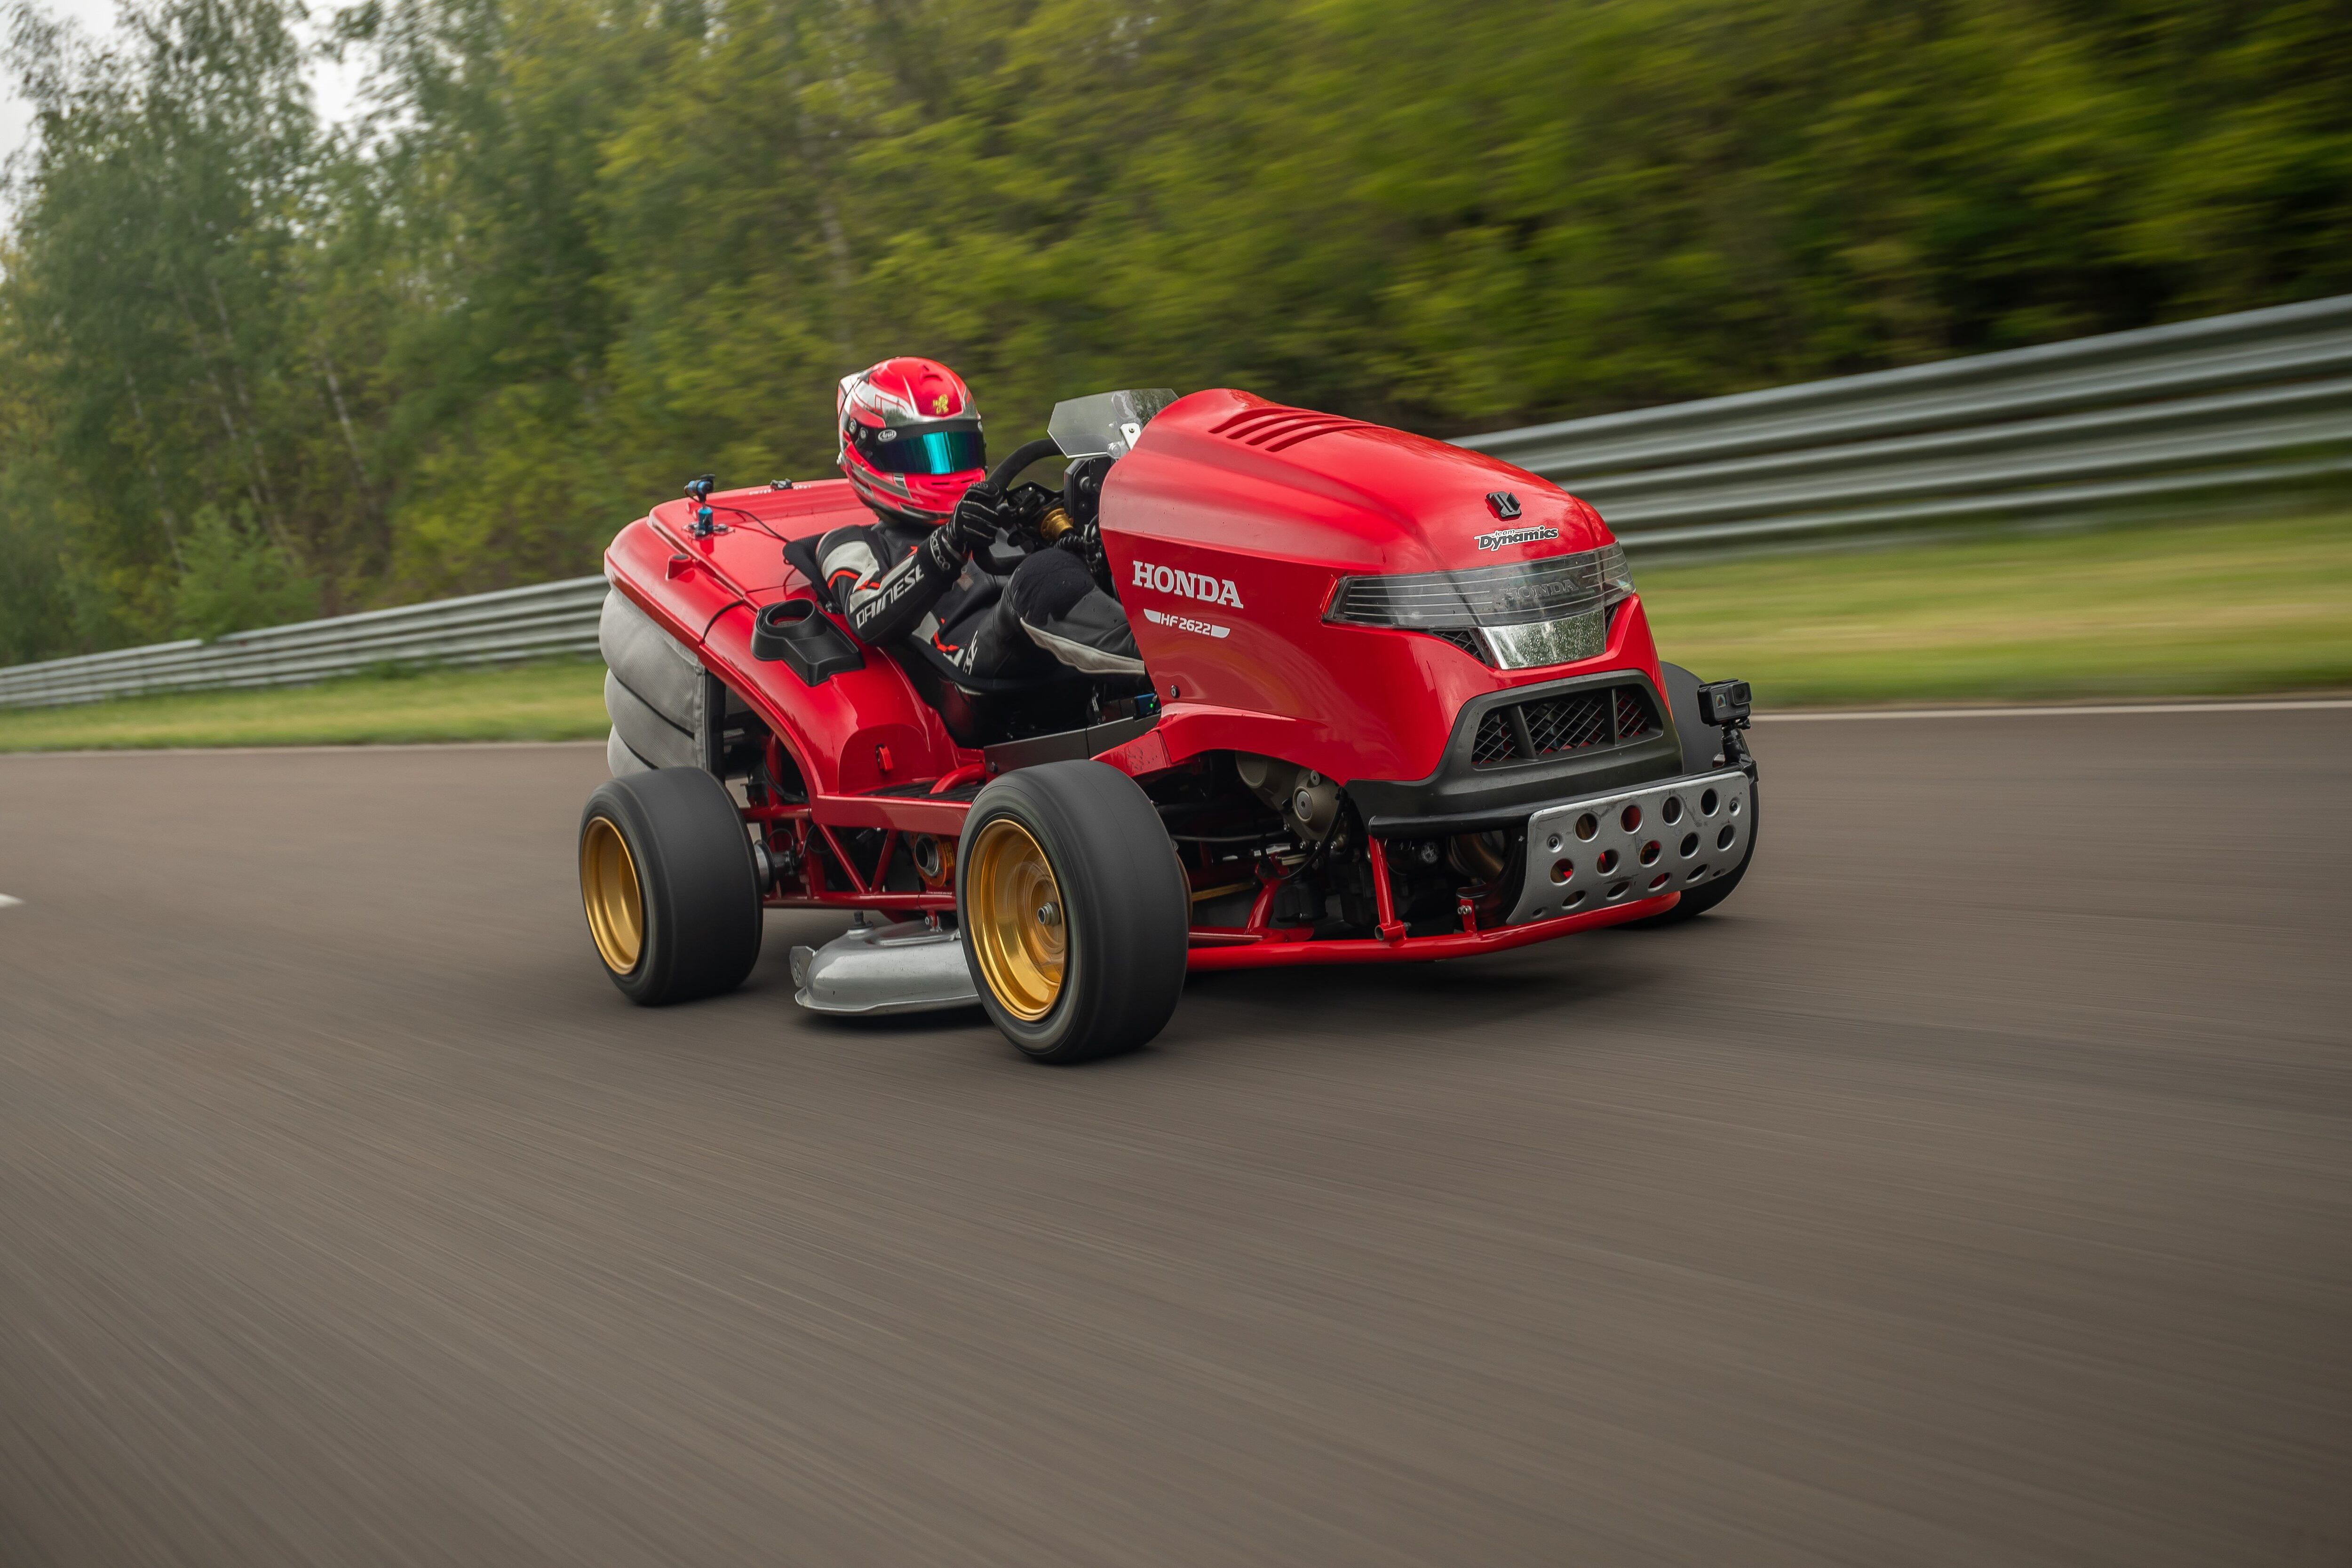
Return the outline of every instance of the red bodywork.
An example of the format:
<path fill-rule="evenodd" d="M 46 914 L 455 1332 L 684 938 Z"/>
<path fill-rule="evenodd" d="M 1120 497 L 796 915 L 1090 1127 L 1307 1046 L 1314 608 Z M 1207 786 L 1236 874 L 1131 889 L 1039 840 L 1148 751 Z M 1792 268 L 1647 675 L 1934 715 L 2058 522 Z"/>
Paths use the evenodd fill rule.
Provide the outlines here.
<path fill-rule="evenodd" d="M 1160 413 L 1108 475 L 1101 504 L 1101 533 L 1120 597 L 1163 708 L 1156 728 L 1096 758 L 1145 781 L 1207 752 L 1248 752 L 1311 768 L 1331 779 L 1423 779 L 1436 769 L 1463 704 L 1480 694 L 1591 671 L 1638 670 L 1663 690 L 1659 659 L 1638 596 L 1612 616 L 1605 651 L 1576 664 L 1501 671 L 1432 635 L 1326 623 L 1323 617 L 1343 576 L 1464 568 L 1594 549 L 1612 537 L 1594 509 L 1541 479 L 1478 453 L 1397 430 L 1271 404 L 1245 393 L 1217 389 L 1188 395 Z M 991 765 L 984 752 L 959 745 L 903 670 L 884 656 L 813 686 L 750 651 L 756 611 L 777 599 L 818 597 L 769 534 L 798 539 L 869 517 L 845 479 L 714 495 L 728 531 L 696 539 L 691 501 L 673 500 L 624 529 L 605 553 L 607 577 L 690 650 L 763 721 L 806 784 L 807 804 L 750 805 L 745 812 L 799 868 L 793 891 L 769 894 L 770 906 L 951 911 L 953 886 L 881 891 L 891 859 L 915 834 L 952 840 Z M 1511 926 L 1434 935 L 1408 936 L 1390 908 L 1380 839 L 1370 839 L 1380 938 L 1308 941 L 1305 931 L 1269 924 L 1270 886 L 1243 927 L 1195 927 L 1190 965 L 1198 970 L 1305 963 L 1393 962 L 1494 951 L 1664 912 L 1675 894 Z M 877 866 L 864 873 L 835 836 L 858 827 L 886 831 Z M 1559 536 L 1482 550 L 1478 539 L 1506 527 Z M 1486 499 L 1498 489 L 1517 497 L 1522 515 L 1503 525 Z"/>

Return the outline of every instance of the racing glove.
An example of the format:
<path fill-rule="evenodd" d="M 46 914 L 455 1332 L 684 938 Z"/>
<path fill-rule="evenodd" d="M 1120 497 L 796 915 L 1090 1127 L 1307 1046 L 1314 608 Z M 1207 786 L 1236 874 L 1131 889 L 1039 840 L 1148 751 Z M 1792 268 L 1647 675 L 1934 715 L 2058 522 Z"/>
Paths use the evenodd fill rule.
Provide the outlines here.
<path fill-rule="evenodd" d="M 913 632 L 960 576 L 971 552 L 992 542 L 1006 508 L 1004 496 L 983 482 L 967 489 L 947 523 L 932 529 L 913 551 L 867 588 L 851 593 L 848 617 L 858 637 L 870 646 L 885 644 Z"/>
<path fill-rule="evenodd" d="M 947 527 L 939 532 L 951 534 L 961 553 L 959 559 L 967 557 L 974 551 L 985 549 L 995 539 L 998 530 L 1008 521 L 1006 497 L 984 480 L 971 486 L 960 500 Z"/>

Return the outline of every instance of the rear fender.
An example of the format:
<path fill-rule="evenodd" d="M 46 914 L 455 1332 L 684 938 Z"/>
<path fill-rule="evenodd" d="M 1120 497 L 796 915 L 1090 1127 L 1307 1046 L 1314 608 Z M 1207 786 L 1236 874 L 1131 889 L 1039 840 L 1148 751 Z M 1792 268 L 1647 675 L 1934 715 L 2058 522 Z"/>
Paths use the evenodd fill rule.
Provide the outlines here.
<path fill-rule="evenodd" d="M 961 761 L 935 710 L 923 701 L 899 666 L 886 657 L 870 653 L 862 668 L 838 671 L 815 686 L 804 685 L 784 662 L 755 659 L 750 647 L 758 606 L 745 602 L 723 610 L 708 626 L 701 649 L 707 665 L 755 710 L 799 761 L 814 795 L 854 795 L 944 775 Z M 811 595 L 760 595 L 770 601 Z"/>
<path fill-rule="evenodd" d="M 790 597 L 814 597 L 805 586 L 744 595 L 689 555 L 682 568 L 672 570 L 677 552 L 661 533 L 642 521 L 623 531 L 606 553 L 607 575 L 615 586 L 687 647 L 780 737 L 814 796 L 856 795 L 883 787 L 941 776 L 963 762 L 935 711 L 922 700 L 902 670 L 887 658 L 869 657 L 862 669 L 839 672 L 814 688 L 806 685 L 783 663 L 754 659 L 749 647 L 759 605 Z"/>
<path fill-rule="evenodd" d="M 606 577 L 681 643 L 691 649 L 700 643 L 705 630 L 722 610 L 743 601 L 734 585 L 692 556 L 679 551 L 645 519 L 622 529 L 605 553 Z"/>

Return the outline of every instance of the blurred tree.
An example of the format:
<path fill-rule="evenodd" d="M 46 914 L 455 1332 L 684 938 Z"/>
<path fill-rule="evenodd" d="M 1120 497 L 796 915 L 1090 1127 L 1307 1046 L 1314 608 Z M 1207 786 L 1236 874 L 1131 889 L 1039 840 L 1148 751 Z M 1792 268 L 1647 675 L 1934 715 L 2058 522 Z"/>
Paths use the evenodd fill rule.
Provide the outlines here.
<path fill-rule="evenodd" d="M 192 513 L 180 548 L 184 563 L 173 595 L 173 628 L 177 635 L 213 638 L 230 632 L 308 619 L 318 614 L 317 586 L 300 573 L 283 546 L 269 537 L 247 510 L 233 514 L 209 503 Z"/>
<path fill-rule="evenodd" d="M 0 321 L 0 655 L 16 658 L 150 635 L 188 589 L 196 514 L 252 520 L 241 540 L 337 608 L 587 572 L 618 524 L 701 468 L 741 482 L 830 468 L 835 379 L 887 353 L 936 353 L 971 374 L 999 437 L 1036 426 L 1055 398 L 1112 384 L 1231 385 L 1447 434 L 1804 379 L 2352 289 L 2352 10 L 2340 0 L 1943 0 L 1927 7 L 1873 0 L 363 0 L 337 17 L 329 45 L 373 62 L 371 113 L 322 135 L 304 94 L 293 0 L 133 0 L 123 43 L 93 50 L 19 5 L 9 59 L 38 112 L 38 142 L 16 163 Z"/>

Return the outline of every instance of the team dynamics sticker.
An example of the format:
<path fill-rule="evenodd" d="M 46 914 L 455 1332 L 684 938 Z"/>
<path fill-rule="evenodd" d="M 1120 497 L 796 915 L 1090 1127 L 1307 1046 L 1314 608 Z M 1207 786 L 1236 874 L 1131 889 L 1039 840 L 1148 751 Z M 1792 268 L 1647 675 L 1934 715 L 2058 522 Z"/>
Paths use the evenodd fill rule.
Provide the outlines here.
<path fill-rule="evenodd" d="M 1230 627 L 1146 607 L 1142 612 L 1147 620 L 1155 625 L 1220 639 L 1230 636 Z"/>
<path fill-rule="evenodd" d="M 1521 529 L 1492 531 L 1475 536 L 1475 542 L 1481 551 L 1496 551 L 1507 545 L 1553 540 L 1559 538 L 1559 530 L 1549 527 L 1528 527 Z"/>

